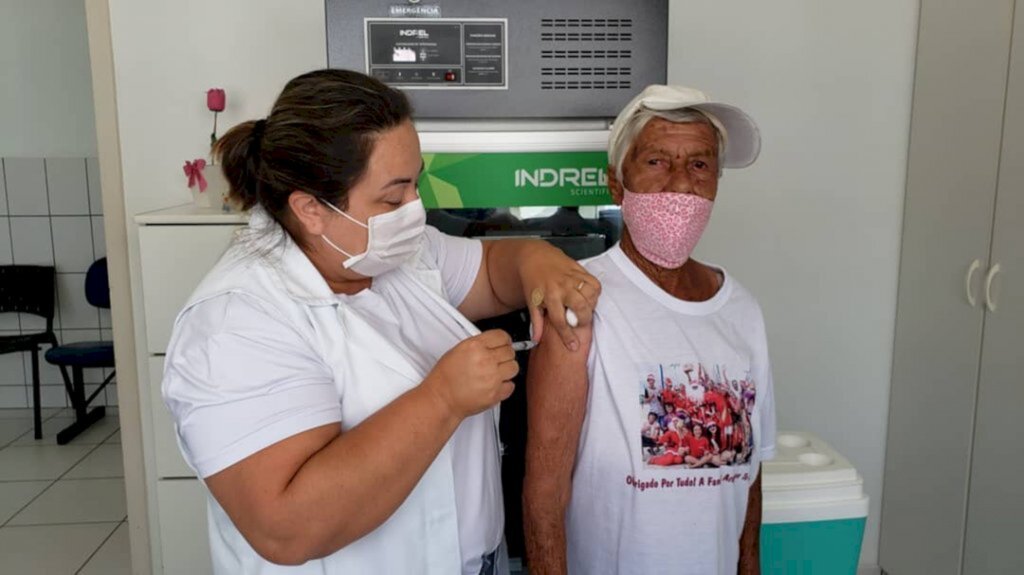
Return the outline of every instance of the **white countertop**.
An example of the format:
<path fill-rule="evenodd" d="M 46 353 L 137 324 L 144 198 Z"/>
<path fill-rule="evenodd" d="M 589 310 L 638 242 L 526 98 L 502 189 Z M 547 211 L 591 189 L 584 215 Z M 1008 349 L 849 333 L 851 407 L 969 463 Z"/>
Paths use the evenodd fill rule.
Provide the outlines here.
<path fill-rule="evenodd" d="M 248 223 L 249 212 L 223 212 L 220 208 L 200 207 L 193 204 L 185 204 L 179 206 L 137 214 L 134 221 L 141 225 L 165 225 L 176 224 L 199 225 L 222 224 L 238 224 L 243 225 Z"/>

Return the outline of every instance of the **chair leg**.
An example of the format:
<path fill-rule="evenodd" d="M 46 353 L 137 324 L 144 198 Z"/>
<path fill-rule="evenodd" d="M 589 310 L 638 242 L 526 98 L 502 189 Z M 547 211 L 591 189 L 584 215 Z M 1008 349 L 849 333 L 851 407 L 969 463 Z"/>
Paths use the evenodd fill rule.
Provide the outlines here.
<path fill-rule="evenodd" d="M 73 366 L 72 371 L 73 375 L 71 383 L 68 387 L 70 400 L 75 410 L 76 418 L 74 422 L 57 434 L 57 443 L 62 446 L 68 443 L 105 415 L 105 406 L 99 406 L 91 411 L 88 410 L 85 394 L 84 371 L 81 367 Z M 66 371 L 64 375 L 66 380 Z"/>
<path fill-rule="evenodd" d="M 105 379 L 99 387 L 86 399 L 86 404 L 91 404 L 94 399 L 114 380 L 117 371 L 112 371 Z"/>
<path fill-rule="evenodd" d="M 41 397 L 41 382 L 39 366 L 38 348 L 34 348 L 31 353 L 33 398 L 34 418 L 34 438 L 37 440 L 42 439 Z"/>
<path fill-rule="evenodd" d="M 59 365 L 59 367 L 66 392 L 68 395 L 69 401 L 74 405 L 75 390 L 72 378 L 68 374 L 66 367 L 63 365 Z"/>
<path fill-rule="evenodd" d="M 85 418 L 86 414 L 87 405 L 85 401 L 84 374 L 83 368 L 78 366 L 72 366 L 73 379 L 72 377 L 74 392 L 70 399 L 75 412 L 76 419 L 81 420 Z"/>

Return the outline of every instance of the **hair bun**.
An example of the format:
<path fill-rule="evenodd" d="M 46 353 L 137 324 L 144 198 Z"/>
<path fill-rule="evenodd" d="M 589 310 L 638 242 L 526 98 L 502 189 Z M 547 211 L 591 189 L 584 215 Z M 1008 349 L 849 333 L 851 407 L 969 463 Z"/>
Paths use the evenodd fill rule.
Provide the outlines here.
<path fill-rule="evenodd" d="M 266 120 L 244 122 L 232 128 L 213 145 L 213 155 L 219 162 L 230 185 L 229 197 L 238 203 L 246 210 L 257 204 L 259 198 L 258 177 L 260 145 L 265 129 Z"/>
<path fill-rule="evenodd" d="M 254 140 L 258 141 L 262 139 L 267 123 L 265 119 L 261 119 L 254 122 L 252 130 L 252 136 Z"/>
<path fill-rule="evenodd" d="M 257 167 L 260 162 L 260 156 L 263 138 L 267 123 L 265 119 L 261 119 L 254 122 L 251 134 L 251 141 L 249 147 L 249 154 L 250 158 Z"/>

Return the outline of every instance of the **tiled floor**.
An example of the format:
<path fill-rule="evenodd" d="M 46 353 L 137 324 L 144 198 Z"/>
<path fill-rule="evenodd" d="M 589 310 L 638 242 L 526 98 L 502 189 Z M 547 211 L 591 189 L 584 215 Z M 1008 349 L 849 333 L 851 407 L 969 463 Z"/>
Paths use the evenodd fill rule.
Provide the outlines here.
<path fill-rule="evenodd" d="M 33 438 L 32 411 L 27 409 L 0 409 L 0 573 L 62 575 L 115 575 L 131 573 L 122 461 L 116 408 L 107 408 L 107 415 L 68 445 L 58 446 L 55 442 L 56 432 L 69 424 L 73 416 L 65 409 L 44 409 L 44 438 L 38 441 Z"/>

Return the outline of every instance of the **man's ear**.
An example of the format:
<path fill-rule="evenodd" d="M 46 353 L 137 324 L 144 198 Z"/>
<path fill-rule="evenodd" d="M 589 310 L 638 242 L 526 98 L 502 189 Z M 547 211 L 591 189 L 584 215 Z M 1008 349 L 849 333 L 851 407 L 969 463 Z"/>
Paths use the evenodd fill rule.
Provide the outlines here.
<path fill-rule="evenodd" d="M 287 202 L 297 222 L 305 234 L 315 236 L 323 234 L 326 227 L 329 208 L 323 205 L 315 196 L 303 191 L 295 190 L 289 196 Z"/>
<path fill-rule="evenodd" d="M 607 171 L 607 180 L 612 199 L 614 204 L 621 206 L 623 197 L 623 186 L 617 176 L 615 167 L 611 166 L 608 166 Z"/>

